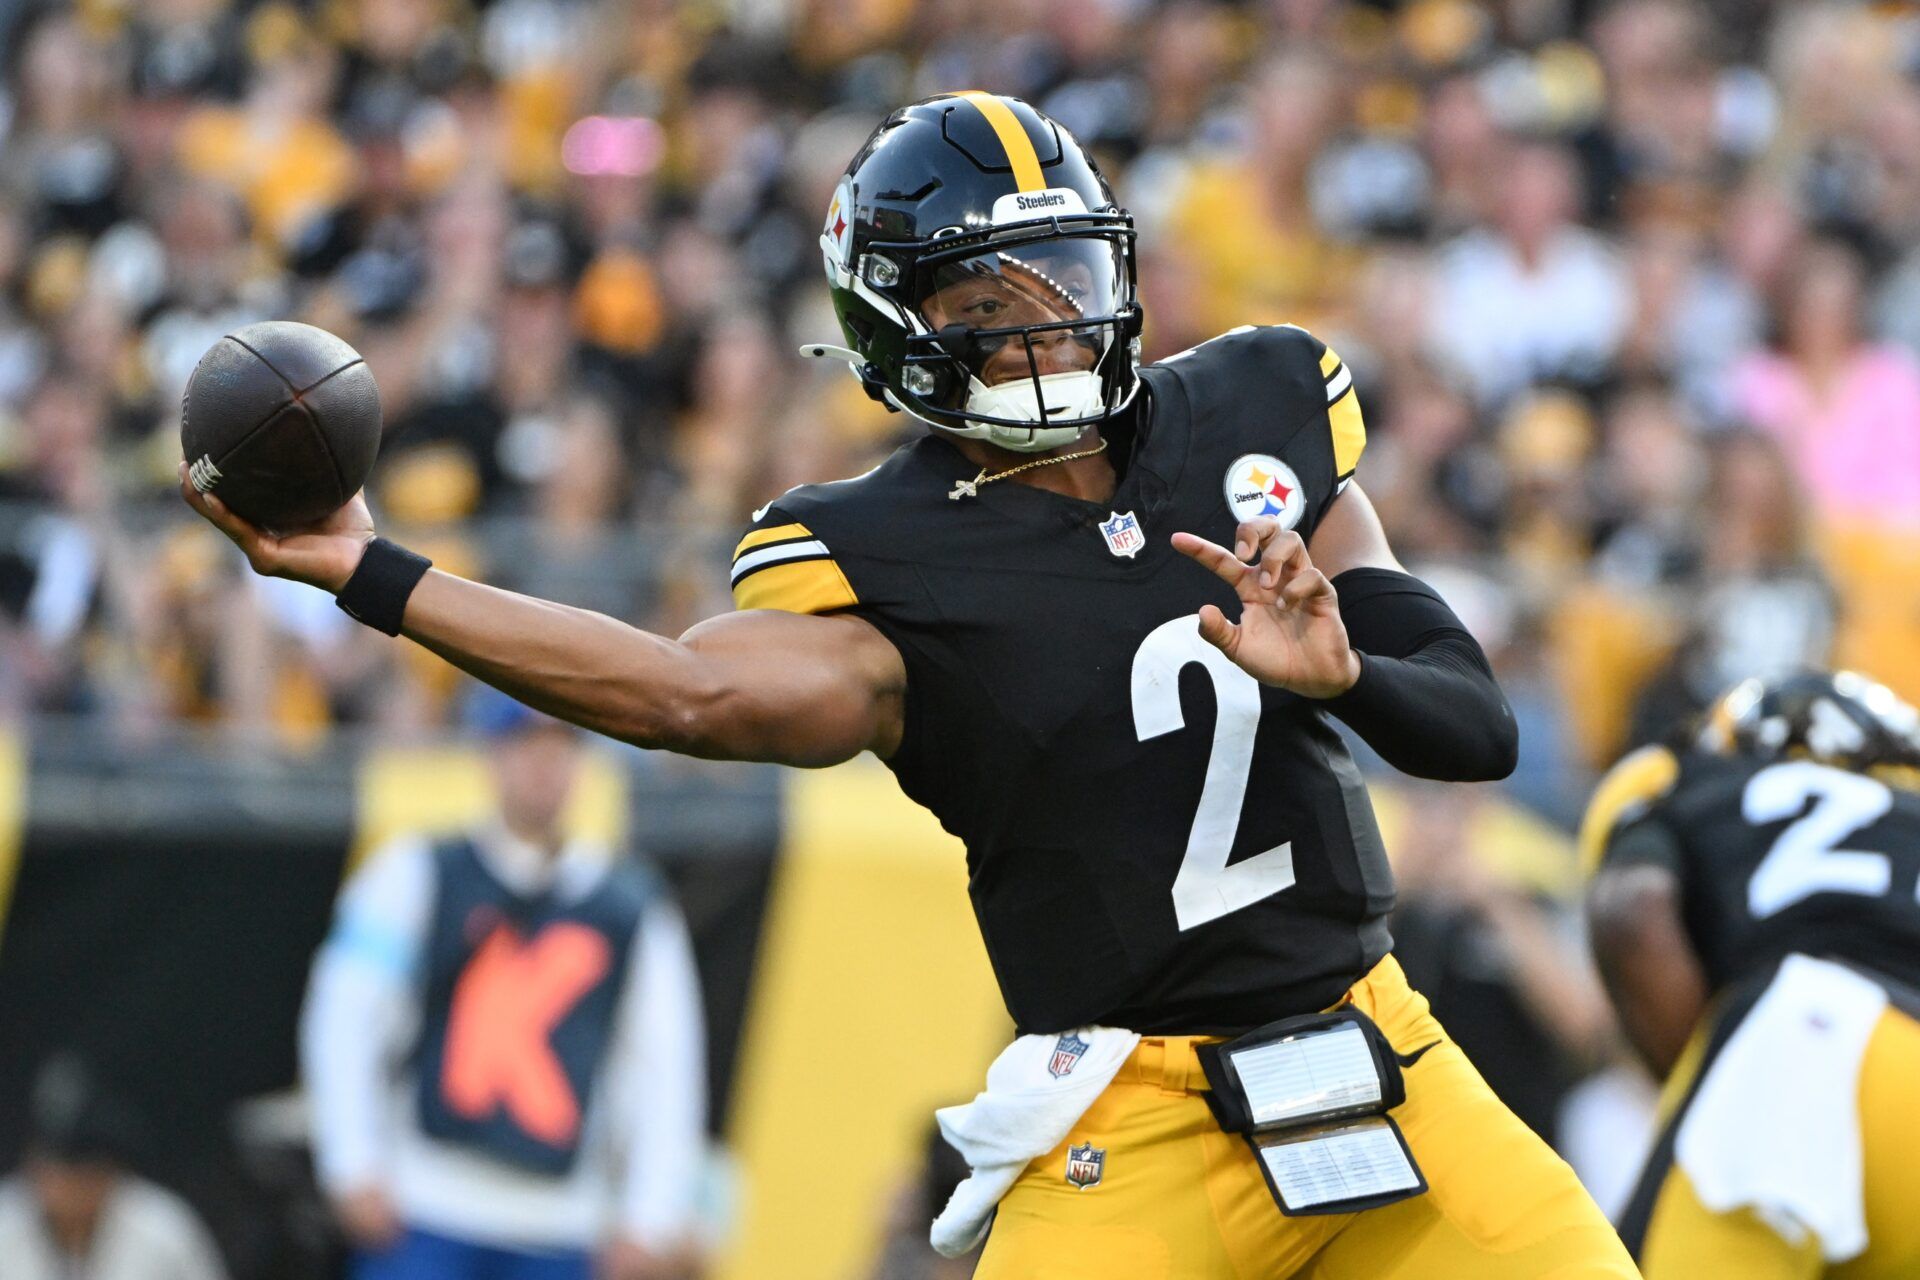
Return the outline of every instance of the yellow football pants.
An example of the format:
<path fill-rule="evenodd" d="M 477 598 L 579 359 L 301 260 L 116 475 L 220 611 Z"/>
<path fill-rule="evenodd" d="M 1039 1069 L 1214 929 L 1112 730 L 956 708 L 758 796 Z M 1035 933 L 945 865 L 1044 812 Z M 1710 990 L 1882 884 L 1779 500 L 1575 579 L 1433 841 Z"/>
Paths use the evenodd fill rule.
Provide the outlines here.
<path fill-rule="evenodd" d="M 1700 1277 L 1738 1277 L 1742 1280 L 1893 1280 L 1920 1276 L 1920 1119 L 1920 1022 L 1890 1005 L 1882 1014 L 1868 1042 L 1859 1085 L 1868 1247 L 1861 1256 L 1828 1268 L 1817 1239 L 1808 1236 L 1792 1244 L 1749 1210 L 1715 1214 L 1700 1202 L 1686 1174 L 1673 1164 L 1671 1141 L 1661 1142 L 1650 1175 L 1661 1179 L 1639 1255 L 1647 1280 L 1696 1280 Z M 1713 1029 L 1700 1031 L 1669 1087 L 1669 1096 L 1685 1096 L 1709 1055 L 1702 1050 Z"/>
<path fill-rule="evenodd" d="M 1627 1280 L 1638 1275 L 1621 1241 L 1564 1162 L 1500 1103 L 1389 956 L 1349 991 L 1348 1002 L 1374 1019 L 1401 1055 L 1432 1045 L 1405 1073 L 1407 1101 L 1393 1113 L 1430 1185 L 1428 1193 L 1381 1208 L 1345 1215 L 1285 1217 L 1267 1188 L 1256 1158 L 1242 1137 L 1221 1132 L 1201 1093 L 1207 1087 L 1194 1051 L 1201 1038 L 1146 1038 L 1059 1148 L 1030 1165 L 1000 1204 L 975 1280 L 1275 1280 Z M 1099 1183 L 1080 1189 L 1066 1179 L 1068 1147 L 1086 1143 L 1105 1152 Z"/>

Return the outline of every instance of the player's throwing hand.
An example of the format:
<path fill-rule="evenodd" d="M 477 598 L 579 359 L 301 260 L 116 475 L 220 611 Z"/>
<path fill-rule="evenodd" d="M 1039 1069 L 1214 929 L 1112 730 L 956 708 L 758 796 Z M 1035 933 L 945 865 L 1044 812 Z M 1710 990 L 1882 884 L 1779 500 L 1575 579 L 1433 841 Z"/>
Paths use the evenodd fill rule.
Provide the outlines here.
<path fill-rule="evenodd" d="M 187 463 L 179 464 L 180 491 L 184 500 L 245 552 L 252 568 L 258 573 L 307 583 L 337 593 L 354 571 L 367 544 L 374 536 L 373 520 L 363 494 L 357 493 L 343 506 L 305 530 L 278 535 L 249 524 L 213 495 L 199 492 L 190 481 Z"/>
<path fill-rule="evenodd" d="M 1233 551 L 1185 531 L 1173 534 L 1174 548 L 1202 564 L 1235 589 L 1243 607 L 1237 624 L 1213 604 L 1202 605 L 1198 615 L 1200 635 L 1261 682 L 1314 698 L 1332 698 L 1352 687 L 1360 673 L 1360 659 L 1350 645 L 1333 585 L 1311 562 L 1304 540 L 1272 518 L 1257 518 L 1238 525 Z"/>

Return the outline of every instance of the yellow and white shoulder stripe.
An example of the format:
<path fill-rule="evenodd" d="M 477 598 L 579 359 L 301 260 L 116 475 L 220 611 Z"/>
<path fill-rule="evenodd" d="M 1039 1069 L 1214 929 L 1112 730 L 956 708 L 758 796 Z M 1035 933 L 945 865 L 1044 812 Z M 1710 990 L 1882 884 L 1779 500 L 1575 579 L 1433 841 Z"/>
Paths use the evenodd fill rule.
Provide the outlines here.
<path fill-rule="evenodd" d="M 1331 404 L 1337 401 L 1352 388 L 1352 374 L 1330 349 L 1322 361 L 1322 368 L 1326 381 L 1325 385 L 1328 402 Z M 1330 361 L 1332 366 L 1331 371 L 1327 369 Z"/>
<path fill-rule="evenodd" d="M 778 564 L 807 559 L 827 559 L 831 557 L 825 545 L 798 523 L 748 533 L 736 549 L 731 574 L 731 582 L 736 586 L 745 578 L 756 572 Z"/>
<path fill-rule="evenodd" d="M 1601 865 L 1614 830 L 1644 813 L 1651 805 L 1672 790 L 1679 778 L 1679 759 L 1666 746 L 1650 745 L 1632 752 L 1616 763 L 1598 784 L 1583 817 L 1578 834 L 1579 863 L 1584 873 L 1590 877 Z"/>
<path fill-rule="evenodd" d="M 1357 396 L 1354 392 L 1351 372 L 1331 348 L 1327 348 L 1320 360 L 1320 369 L 1324 379 L 1329 411 L 1329 423 L 1334 449 L 1336 478 L 1344 479 L 1355 470 L 1366 443 L 1366 429 Z"/>
<path fill-rule="evenodd" d="M 826 545 L 801 524 L 791 523 L 750 531 L 736 547 L 730 580 L 737 609 L 777 609 L 801 613 L 816 613 L 856 605 L 859 599 Z"/>

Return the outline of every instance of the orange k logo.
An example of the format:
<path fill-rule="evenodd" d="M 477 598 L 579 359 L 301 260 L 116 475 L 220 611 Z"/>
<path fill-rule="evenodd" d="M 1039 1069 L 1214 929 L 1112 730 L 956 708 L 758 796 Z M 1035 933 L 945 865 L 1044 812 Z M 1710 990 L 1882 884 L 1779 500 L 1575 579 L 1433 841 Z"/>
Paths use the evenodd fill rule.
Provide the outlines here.
<path fill-rule="evenodd" d="M 500 1105 L 526 1133 L 553 1146 L 567 1145 L 580 1131 L 580 1102 L 550 1044 L 551 1032 L 608 971 L 612 947 L 601 933 L 575 922 L 550 925 L 525 942 L 517 930 L 505 923 L 498 925 L 472 957 L 456 984 L 448 1023 L 442 1081 L 443 1097 L 452 1110 L 469 1119 L 483 1119 Z"/>

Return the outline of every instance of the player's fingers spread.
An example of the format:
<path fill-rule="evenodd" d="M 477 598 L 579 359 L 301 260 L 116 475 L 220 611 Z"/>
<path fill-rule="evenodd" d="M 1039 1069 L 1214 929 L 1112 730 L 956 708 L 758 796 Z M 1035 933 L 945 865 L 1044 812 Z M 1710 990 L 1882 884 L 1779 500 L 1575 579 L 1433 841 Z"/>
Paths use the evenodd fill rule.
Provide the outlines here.
<path fill-rule="evenodd" d="M 1258 517 L 1241 522 L 1236 529 L 1235 551 L 1241 560 L 1251 562 L 1281 530 L 1279 523 L 1271 517 Z"/>
<path fill-rule="evenodd" d="M 204 493 L 192 483 L 191 475 L 187 464 L 181 463 L 178 470 L 180 492 L 184 500 L 197 511 L 212 518 L 215 506 L 224 511 L 224 504 L 220 504 L 208 494 Z"/>
<path fill-rule="evenodd" d="M 261 567 L 260 556 L 264 548 L 264 539 L 259 531 L 237 516 L 222 502 L 211 494 L 199 492 L 189 482 L 183 481 L 182 494 L 188 503 L 242 550 L 257 570 Z"/>
<path fill-rule="evenodd" d="M 1235 530 L 1234 555 L 1243 562 L 1250 562 L 1254 560 L 1264 541 L 1277 526 L 1270 518 L 1256 518 L 1241 522 Z"/>
<path fill-rule="evenodd" d="M 1317 602 L 1322 596 L 1330 600 L 1333 596 L 1333 589 L 1328 579 L 1319 570 L 1309 567 L 1288 580 L 1280 592 L 1282 602 L 1289 607 L 1298 607 Z"/>
<path fill-rule="evenodd" d="M 193 487 L 190 481 L 183 480 L 180 491 L 184 501 L 198 513 L 230 536 L 233 536 L 230 514 L 225 511 L 224 506 L 211 499 Z"/>
<path fill-rule="evenodd" d="M 1197 615 L 1199 633 L 1203 639 L 1231 655 L 1237 639 L 1237 626 L 1227 620 L 1223 612 L 1216 606 L 1210 604 L 1202 606 Z"/>
<path fill-rule="evenodd" d="M 1246 566 L 1225 548 L 1208 540 L 1186 532 L 1176 532 L 1172 539 L 1175 549 L 1188 556 L 1211 570 L 1229 584 L 1237 585 L 1248 571 Z"/>
<path fill-rule="evenodd" d="M 1270 588 L 1279 586 L 1300 570 L 1312 567 L 1304 542 L 1295 531 L 1277 529 L 1262 548 L 1258 569 L 1261 585 Z"/>
<path fill-rule="evenodd" d="M 1252 542 L 1258 550 L 1264 550 L 1276 542 L 1293 543 L 1299 541 L 1299 534 L 1274 517 L 1256 517 L 1240 523 L 1237 534 Z"/>
<path fill-rule="evenodd" d="M 219 529 L 237 542 L 243 543 L 255 533 L 248 525 L 228 509 L 223 502 L 209 494 L 201 494 L 196 504 Z"/>

